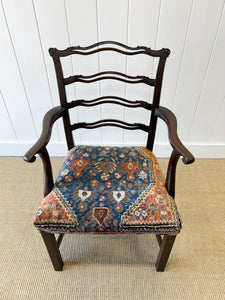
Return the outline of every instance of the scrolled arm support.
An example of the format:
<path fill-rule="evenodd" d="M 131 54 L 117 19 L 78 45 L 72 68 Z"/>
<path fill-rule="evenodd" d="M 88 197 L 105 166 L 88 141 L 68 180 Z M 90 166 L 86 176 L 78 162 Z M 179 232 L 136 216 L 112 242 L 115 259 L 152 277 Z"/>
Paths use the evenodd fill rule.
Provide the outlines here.
<path fill-rule="evenodd" d="M 53 125 L 57 119 L 61 117 L 65 111 L 65 109 L 60 106 L 53 108 L 46 113 L 44 117 L 43 122 L 42 132 L 40 137 L 34 145 L 28 150 L 24 156 L 24 160 L 31 163 L 35 161 L 36 159 L 35 155 L 40 153 L 40 150 L 41 152 L 43 148 L 45 148 L 49 141 L 51 137 L 52 129 Z"/>
<path fill-rule="evenodd" d="M 175 116 L 172 111 L 164 107 L 160 106 L 161 107 L 156 108 L 154 113 L 156 117 L 158 117 L 162 119 L 167 125 L 168 129 L 169 140 L 171 145 L 173 149 L 183 157 L 182 160 L 185 164 L 190 164 L 194 162 L 194 157 L 189 151 L 182 143 L 179 138 L 177 132 L 177 121 Z"/>
<path fill-rule="evenodd" d="M 49 194 L 52 189 L 54 184 L 53 179 L 52 168 L 50 158 L 47 150 L 45 147 L 38 152 L 40 153 L 38 153 L 42 160 L 43 165 L 44 181 L 44 197 Z"/>
<path fill-rule="evenodd" d="M 194 162 L 194 157 L 187 149 L 182 143 L 179 138 L 177 132 L 177 121 L 175 115 L 168 109 L 164 107 L 159 107 L 155 109 L 155 116 L 160 118 L 167 124 L 168 130 L 169 140 L 173 150 L 169 160 L 167 171 L 166 180 L 166 186 L 167 190 L 171 197 L 175 198 L 175 180 L 177 163 L 181 155 L 183 157 L 182 159 L 183 163 L 188 164 L 190 164 Z"/>
<path fill-rule="evenodd" d="M 175 183 L 176 171 L 177 163 L 180 157 L 180 154 L 174 150 L 173 151 L 170 157 L 167 169 L 166 182 L 165 182 L 167 190 L 170 196 L 174 198 L 175 196 Z"/>
<path fill-rule="evenodd" d="M 37 141 L 26 153 L 23 158 L 26 162 L 30 162 L 31 163 L 35 161 L 36 159 L 35 155 L 39 153 L 43 148 L 45 148 L 49 141 L 51 137 L 53 124 L 54 124 L 56 120 L 62 117 L 62 116 L 66 109 L 61 107 L 62 106 L 56 106 L 49 110 L 45 115 L 43 121 L 42 132 L 40 137 Z"/>
<path fill-rule="evenodd" d="M 47 112 L 44 118 L 43 123 L 43 127 L 41 135 L 37 142 L 28 150 L 24 156 L 24 160 L 27 162 L 33 163 L 36 159 L 36 153 L 37 155 L 38 153 L 41 158 L 43 164 L 44 178 L 44 196 L 46 196 L 52 189 L 54 184 L 53 181 L 52 168 L 50 159 L 46 146 L 51 138 L 52 128 L 55 121 L 62 116 L 64 111 L 66 109 L 58 106 L 53 108 Z"/>

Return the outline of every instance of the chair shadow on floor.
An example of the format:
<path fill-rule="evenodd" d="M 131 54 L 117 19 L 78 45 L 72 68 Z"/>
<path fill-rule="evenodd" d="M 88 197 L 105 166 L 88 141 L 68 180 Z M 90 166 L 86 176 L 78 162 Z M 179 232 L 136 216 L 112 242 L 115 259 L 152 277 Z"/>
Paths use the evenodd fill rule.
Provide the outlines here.
<path fill-rule="evenodd" d="M 153 268 L 155 264 L 155 258 L 158 252 L 158 245 L 154 235 L 146 234 L 137 234 L 133 235 L 129 234 L 122 234 L 120 235 L 74 235 L 73 238 L 65 236 L 65 246 L 61 245 L 62 249 L 63 257 L 65 264 L 67 267 L 73 264 L 75 268 L 77 264 L 92 264 L 125 265 L 145 265 Z"/>

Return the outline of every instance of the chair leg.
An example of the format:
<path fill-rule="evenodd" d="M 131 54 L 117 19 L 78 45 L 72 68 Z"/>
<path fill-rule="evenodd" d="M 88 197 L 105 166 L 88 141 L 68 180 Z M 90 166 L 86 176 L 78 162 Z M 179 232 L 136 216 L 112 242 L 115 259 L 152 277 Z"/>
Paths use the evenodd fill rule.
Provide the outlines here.
<path fill-rule="evenodd" d="M 45 232 L 44 231 L 40 231 L 41 234 L 47 249 L 53 265 L 55 271 L 62 271 L 63 267 L 63 262 L 56 239 L 54 234 Z"/>
<path fill-rule="evenodd" d="M 161 241 L 160 246 L 160 250 L 157 259 L 156 264 L 156 268 L 157 272 L 163 272 L 165 269 L 170 253 L 172 249 L 172 247 L 176 237 L 176 235 L 164 235 L 164 237 Z M 158 237 L 157 238 L 158 240 Z"/>

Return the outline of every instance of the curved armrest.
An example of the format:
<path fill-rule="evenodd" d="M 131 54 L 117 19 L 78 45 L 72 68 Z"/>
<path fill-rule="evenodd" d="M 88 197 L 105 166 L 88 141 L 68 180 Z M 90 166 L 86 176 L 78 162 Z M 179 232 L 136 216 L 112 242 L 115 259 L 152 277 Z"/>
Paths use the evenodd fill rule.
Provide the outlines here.
<path fill-rule="evenodd" d="M 42 151 L 48 143 L 50 139 L 54 122 L 64 114 L 65 109 L 60 106 L 53 108 L 46 113 L 43 120 L 43 126 L 41 135 L 37 142 L 28 150 L 24 156 L 24 160 L 27 162 L 34 162 L 36 159 L 35 155 L 42 152 Z"/>
<path fill-rule="evenodd" d="M 163 120 L 164 120 L 167 125 L 168 129 L 169 139 L 170 143 L 173 148 L 175 152 L 183 157 L 182 161 L 186 164 L 190 164 L 194 162 L 194 157 L 187 149 L 182 143 L 179 138 L 177 132 L 177 121 L 175 116 L 172 111 L 164 107 L 160 106 L 160 107 L 155 109 L 155 115 Z"/>

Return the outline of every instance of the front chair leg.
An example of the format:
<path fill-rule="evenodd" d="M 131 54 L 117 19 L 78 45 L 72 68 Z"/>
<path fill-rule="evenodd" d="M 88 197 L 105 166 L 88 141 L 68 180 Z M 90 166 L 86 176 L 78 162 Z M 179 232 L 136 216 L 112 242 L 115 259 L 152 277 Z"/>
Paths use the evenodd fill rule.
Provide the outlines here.
<path fill-rule="evenodd" d="M 55 271 L 62 271 L 63 267 L 63 263 L 61 255 L 59 250 L 59 246 L 57 242 L 54 234 L 45 232 L 44 231 L 40 231 L 41 234 L 47 249 L 53 265 Z"/>
<path fill-rule="evenodd" d="M 166 266 L 171 250 L 176 237 L 176 235 L 164 235 L 164 237 L 162 240 L 161 238 L 157 237 L 157 239 L 159 243 L 160 249 L 157 259 L 156 264 L 156 270 L 162 272 L 163 272 Z M 160 238 L 161 240 L 161 242 L 159 242 Z"/>

